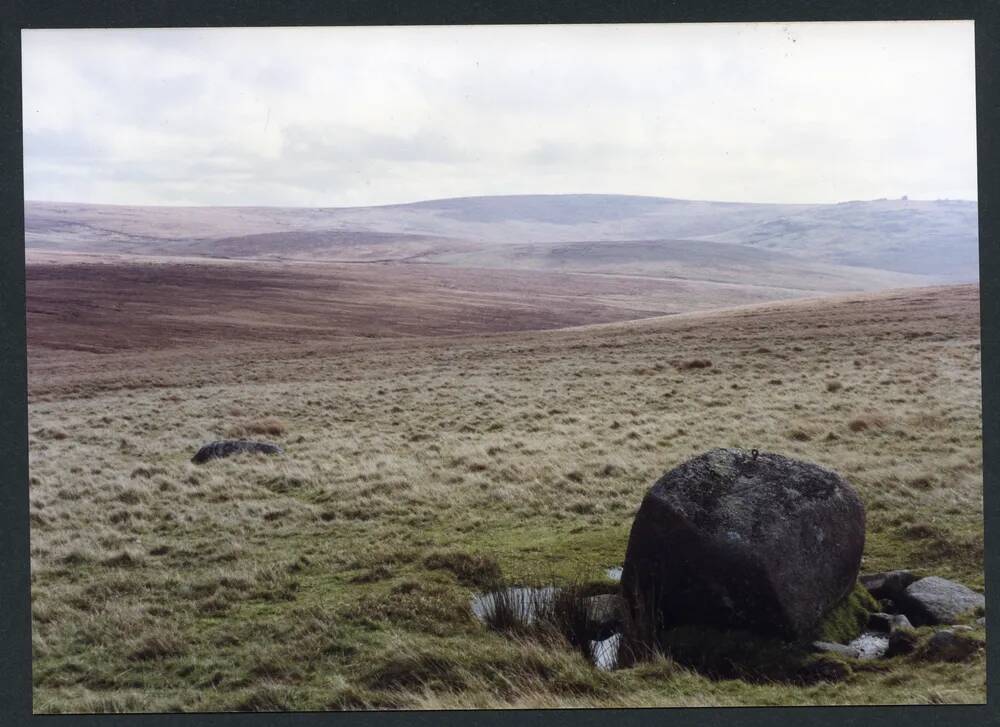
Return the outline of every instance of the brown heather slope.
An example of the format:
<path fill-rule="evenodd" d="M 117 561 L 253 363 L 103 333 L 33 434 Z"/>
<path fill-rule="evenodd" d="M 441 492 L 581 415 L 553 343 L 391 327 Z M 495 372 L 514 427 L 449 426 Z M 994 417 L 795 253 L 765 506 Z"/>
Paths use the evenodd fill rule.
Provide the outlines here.
<path fill-rule="evenodd" d="M 594 671 L 571 649 L 505 639 L 471 620 L 467 605 L 475 587 L 434 566 L 441 553 L 493 560 L 513 582 L 563 577 L 597 578 L 623 556 L 632 517 L 646 489 L 666 469 L 712 446 L 754 447 L 809 459 L 840 471 L 857 487 L 869 514 L 864 570 L 905 567 L 983 587 L 982 478 L 978 285 L 964 285 L 761 305 L 559 330 L 452 336 L 364 339 L 332 336 L 303 325 L 287 339 L 247 321 L 213 330 L 214 340 L 178 338 L 168 313 L 190 311 L 186 286 L 161 297 L 137 339 L 115 332 L 113 315 L 91 316 L 81 304 L 74 325 L 37 312 L 39 286 L 33 282 L 29 418 L 31 479 L 34 707 L 43 712 L 484 707 L 586 707 L 983 702 L 986 657 L 961 664 L 934 664 L 903 656 L 855 671 L 845 682 L 810 686 L 709 679 L 669 661 L 608 673 Z M 189 457 L 206 440 L 255 430 L 286 448 L 281 458 L 234 458 L 199 467 Z M 255 314 L 302 302 L 275 282 L 260 294 Z M 137 341 L 99 355 L 64 348 L 67 332 L 82 340 Z M 685 367 L 693 359 L 711 360 L 710 368 Z M 141 285 L 131 290 L 137 300 L 149 300 Z"/>
<path fill-rule="evenodd" d="M 101 354 L 116 351 L 206 347 L 239 342 L 290 344 L 336 339 L 455 335 L 563 328 L 812 295 L 818 293 L 774 286 L 620 276 L 597 276 L 525 270 L 491 270 L 412 264 L 286 263 L 116 256 L 31 253 L 27 267 L 28 325 L 31 353 L 36 360 L 43 352 L 63 350 Z"/>

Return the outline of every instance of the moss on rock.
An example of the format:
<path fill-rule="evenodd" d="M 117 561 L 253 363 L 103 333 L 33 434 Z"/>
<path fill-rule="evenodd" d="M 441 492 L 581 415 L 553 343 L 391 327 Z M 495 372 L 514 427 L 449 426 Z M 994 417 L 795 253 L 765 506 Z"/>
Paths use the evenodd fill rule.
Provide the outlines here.
<path fill-rule="evenodd" d="M 870 614 L 879 610 L 878 604 L 869 592 L 860 583 L 856 583 L 851 592 L 832 607 L 821 619 L 816 629 L 814 640 L 826 641 L 836 643 L 847 643 L 859 636 L 866 627 Z"/>

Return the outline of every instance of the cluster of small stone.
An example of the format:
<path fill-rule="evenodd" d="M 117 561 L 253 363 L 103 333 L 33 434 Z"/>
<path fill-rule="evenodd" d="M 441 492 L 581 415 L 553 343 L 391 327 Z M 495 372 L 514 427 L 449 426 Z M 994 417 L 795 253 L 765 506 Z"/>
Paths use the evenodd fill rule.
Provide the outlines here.
<path fill-rule="evenodd" d="M 869 632 L 887 636 L 875 653 L 864 654 L 865 642 L 846 644 L 814 641 L 813 646 L 817 651 L 825 651 L 852 658 L 863 658 L 867 656 L 883 656 L 887 658 L 915 652 L 919 641 L 915 626 L 942 626 L 924 644 L 922 657 L 935 661 L 964 661 L 982 648 L 982 642 L 969 636 L 975 629 L 967 624 L 955 623 L 969 614 L 985 609 L 985 597 L 963 585 L 937 576 L 919 577 L 905 569 L 859 576 L 859 581 L 879 603 L 883 611 L 871 614 L 868 624 Z M 977 625 L 985 628 L 985 617 L 979 617 Z"/>

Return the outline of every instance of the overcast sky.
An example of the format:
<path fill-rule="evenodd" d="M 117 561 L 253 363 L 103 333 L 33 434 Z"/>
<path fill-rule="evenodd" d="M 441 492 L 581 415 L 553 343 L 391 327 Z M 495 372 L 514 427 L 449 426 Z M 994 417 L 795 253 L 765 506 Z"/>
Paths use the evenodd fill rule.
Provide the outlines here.
<path fill-rule="evenodd" d="M 393 203 L 454 196 L 536 193 L 617 193 L 728 201 L 824 202 L 889 197 L 976 199 L 974 52 L 972 22 L 861 23 L 120 30 L 41 30 L 22 33 L 26 199 L 131 204 L 342 206 Z"/>

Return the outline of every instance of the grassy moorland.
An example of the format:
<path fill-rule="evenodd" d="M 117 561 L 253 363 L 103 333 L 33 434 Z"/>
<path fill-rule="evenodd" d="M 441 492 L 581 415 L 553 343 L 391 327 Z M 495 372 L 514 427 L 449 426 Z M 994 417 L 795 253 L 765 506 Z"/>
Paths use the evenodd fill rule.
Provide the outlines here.
<path fill-rule="evenodd" d="M 838 470 L 854 484 L 868 509 L 865 571 L 902 567 L 983 586 L 981 420 L 978 286 L 968 285 L 759 306 L 556 331 L 465 337 L 280 341 L 227 339 L 224 333 L 194 350 L 149 343 L 101 354 L 71 349 L 46 336 L 44 317 L 30 325 L 30 426 L 34 710 L 42 712 L 492 707 L 576 707 L 983 702 L 985 698 L 985 656 L 964 664 L 928 663 L 914 655 L 858 664 L 847 681 L 809 685 L 710 679 L 663 656 L 634 668 L 600 673 L 566 643 L 496 635 L 470 616 L 469 597 L 500 573 L 512 583 L 602 579 L 606 567 L 621 563 L 633 515 L 646 489 L 665 470 L 713 446 L 751 447 L 803 457 Z M 189 458 L 204 441 L 242 433 L 276 442 L 287 450 L 282 457 L 240 457 L 194 466 Z"/>

